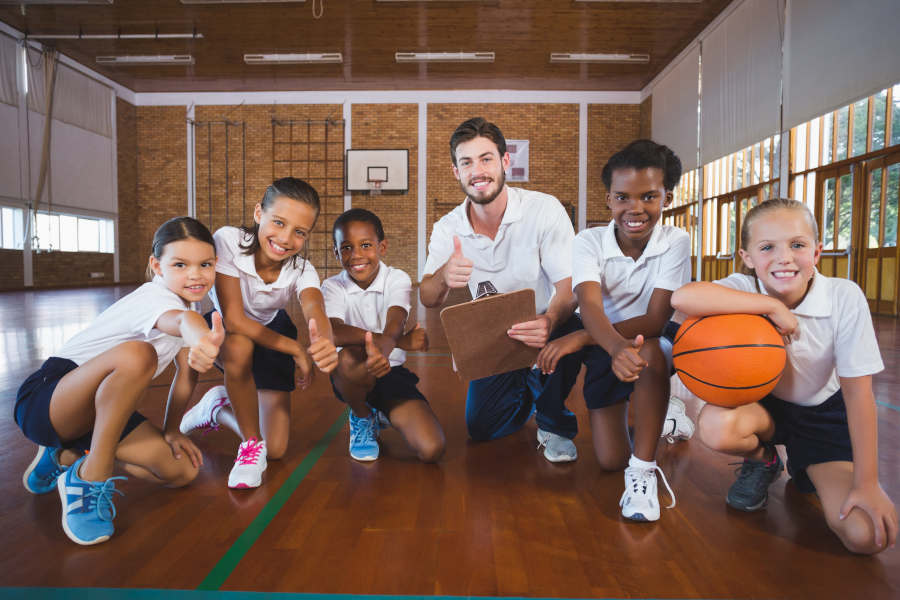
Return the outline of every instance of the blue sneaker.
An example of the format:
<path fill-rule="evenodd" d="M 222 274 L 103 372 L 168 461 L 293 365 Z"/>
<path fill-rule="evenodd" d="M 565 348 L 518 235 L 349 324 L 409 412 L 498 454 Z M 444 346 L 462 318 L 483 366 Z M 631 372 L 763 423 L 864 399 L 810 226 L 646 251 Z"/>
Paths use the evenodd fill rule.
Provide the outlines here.
<path fill-rule="evenodd" d="M 91 545 L 105 541 L 115 532 L 112 521 L 117 514 L 111 496 L 115 493 L 123 495 L 123 493 L 115 488 L 114 480 L 125 480 L 125 477 L 112 477 L 103 482 L 84 481 L 78 475 L 78 471 L 85 458 L 81 456 L 57 481 L 57 487 L 62 503 L 62 526 L 67 536 L 76 543 L 83 545 Z"/>
<path fill-rule="evenodd" d="M 374 411 L 367 417 L 363 418 L 357 417 L 350 411 L 349 419 L 350 433 L 349 449 L 351 457 L 359 461 L 372 461 L 377 459 L 379 455 L 379 446 L 377 441 L 379 426 Z"/>
<path fill-rule="evenodd" d="M 52 491 L 56 486 L 57 479 L 68 467 L 60 465 L 57 461 L 57 456 L 60 449 L 38 445 L 37 455 L 23 473 L 23 484 L 28 491 L 34 494 L 45 494 Z"/>

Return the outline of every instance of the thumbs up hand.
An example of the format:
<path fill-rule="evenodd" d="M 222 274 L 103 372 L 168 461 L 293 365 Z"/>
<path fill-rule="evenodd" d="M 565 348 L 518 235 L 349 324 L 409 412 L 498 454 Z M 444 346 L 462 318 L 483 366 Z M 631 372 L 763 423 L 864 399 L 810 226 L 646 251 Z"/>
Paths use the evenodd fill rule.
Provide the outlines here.
<path fill-rule="evenodd" d="M 448 288 L 459 288 L 467 285 L 473 269 L 473 262 L 467 258 L 463 254 L 460 241 L 457 236 L 453 236 L 454 250 L 450 257 L 443 267 L 443 279 Z"/>
<path fill-rule="evenodd" d="M 640 354 L 644 341 L 644 336 L 639 334 L 632 340 L 624 340 L 613 353 L 612 358 L 612 369 L 617 378 L 624 382 L 632 382 L 637 380 L 641 371 L 649 364 Z"/>
<path fill-rule="evenodd" d="M 329 373 L 338 365 L 338 356 L 336 348 L 331 340 L 327 337 L 321 336 L 314 318 L 310 318 L 308 322 L 310 345 L 308 349 L 309 354 L 319 369 L 324 373 Z"/>
<path fill-rule="evenodd" d="M 204 373 L 212 367 L 222 344 L 225 338 L 225 331 L 222 318 L 219 312 L 212 312 L 212 329 L 204 335 L 190 348 L 188 356 L 188 363 L 195 370 L 200 373 Z"/>
<path fill-rule="evenodd" d="M 368 331 L 365 334 L 366 365 L 367 371 L 373 376 L 377 378 L 381 377 L 389 373 L 391 368 L 389 361 L 374 342 L 372 332 Z"/>
<path fill-rule="evenodd" d="M 397 348 L 407 351 L 427 351 L 429 343 L 428 337 L 425 329 L 417 322 L 415 327 L 403 335 L 398 342 Z"/>

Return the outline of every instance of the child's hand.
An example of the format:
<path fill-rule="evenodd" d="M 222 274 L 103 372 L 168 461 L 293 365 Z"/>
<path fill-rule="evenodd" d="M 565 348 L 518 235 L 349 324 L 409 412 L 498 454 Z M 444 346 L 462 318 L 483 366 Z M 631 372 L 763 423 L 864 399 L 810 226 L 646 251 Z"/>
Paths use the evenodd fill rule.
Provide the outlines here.
<path fill-rule="evenodd" d="M 429 343 L 426 331 L 418 322 L 415 328 L 403 335 L 398 342 L 398 347 L 403 350 L 408 351 L 427 351 Z"/>
<path fill-rule="evenodd" d="M 898 532 L 898 517 L 896 508 L 877 481 L 874 485 L 862 487 L 852 487 L 840 510 L 840 519 L 844 519 L 854 507 L 861 509 L 872 521 L 874 528 L 876 546 L 883 548 L 887 546 L 894 547 Z"/>
<path fill-rule="evenodd" d="M 543 348 L 549 339 L 551 322 L 549 317 L 545 314 L 537 316 L 534 320 L 514 324 L 507 332 L 508 336 L 524 343 L 529 346 L 539 348 Z"/>
<path fill-rule="evenodd" d="M 795 315 L 782 303 L 778 300 L 776 310 L 766 315 L 772 322 L 780 334 L 784 337 L 786 342 L 790 342 L 790 336 L 794 333 L 798 326 L 798 321 Z"/>
<path fill-rule="evenodd" d="M 293 356 L 296 365 L 300 372 L 297 379 L 297 383 L 301 390 L 307 389 L 313 380 L 315 372 L 312 360 L 305 350 L 301 348 L 299 353 Z"/>
<path fill-rule="evenodd" d="M 639 354 L 641 348 L 644 341 L 643 335 L 638 335 L 632 340 L 627 340 L 613 352 L 612 361 L 612 369 L 617 378 L 624 382 L 632 382 L 637 380 L 640 373 L 648 364 Z"/>
<path fill-rule="evenodd" d="M 316 323 L 314 318 L 310 318 L 308 322 L 310 345 L 308 350 L 310 356 L 320 370 L 324 373 L 328 373 L 335 369 L 338 363 L 338 356 L 336 348 L 331 340 L 324 337 L 320 337 Z"/>
<path fill-rule="evenodd" d="M 192 464 L 195 468 L 199 468 L 203 464 L 202 454 L 195 444 L 186 436 L 179 431 L 173 432 L 164 432 L 164 438 L 171 448 L 173 455 L 176 459 L 181 459 L 184 454 L 188 456 Z"/>
<path fill-rule="evenodd" d="M 372 332 L 368 331 L 365 334 L 365 348 L 367 357 L 366 364 L 367 371 L 372 375 L 377 378 L 381 377 L 390 372 L 391 368 L 388 360 L 373 341 Z"/>
<path fill-rule="evenodd" d="M 217 312 L 213 312 L 212 317 L 212 329 L 190 348 L 188 356 L 188 364 L 195 370 L 200 373 L 204 373 L 212 367 L 221 346 L 225 338 L 225 332 L 221 315 Z"/>
<path fill-rule="evenodd" d="M 553 373 L 559 360 L 569 354 L 576 352 L 583 346 L 579 340 L 574 336 L 567 335 L 556 339 L 547 343 L 541 350 L 536 359 L 536 364 L 543 374 L 549 374 Z"/>

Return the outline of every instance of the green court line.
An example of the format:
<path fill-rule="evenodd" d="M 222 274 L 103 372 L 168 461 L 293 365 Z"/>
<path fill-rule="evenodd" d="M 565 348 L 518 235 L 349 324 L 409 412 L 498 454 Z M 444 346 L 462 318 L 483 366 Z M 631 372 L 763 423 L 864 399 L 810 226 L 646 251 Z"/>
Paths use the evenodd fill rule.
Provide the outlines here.
<path fill-rule="evenodd" d="M 331 441 L 347 422 L 348 408 L 341 413 L 325 435 L 312 449 L 262 509 L 246 530 L 242 533 L 199 585 L 196 590 L 218 590 L 255 542 L 278 513 L 323 453 Z"/>
<path fill-rule="evenodd" d="M 880 405 L 880 406 L 894 410 L 900 412 L 900 407 L 881 401 L 876 400 L 876 404 Z"/>
<path fill-rule="evenodd" d="M 234 600 L 243 599 L 262 600 L 262 598 L 280 600 L 561 600 L 556 598 L 535 598 L 480 596 L 408 595 L 331 594 L 267 592 L 227 591 L 201 591 L 187 590 L 131 588 L 27 588 L 0 587 L 0 598 L 18 600 L 120 600 L 130 599 L 145 600 Z M 620 598 L 595 598 L 589 600 L 621 600 Z"/>

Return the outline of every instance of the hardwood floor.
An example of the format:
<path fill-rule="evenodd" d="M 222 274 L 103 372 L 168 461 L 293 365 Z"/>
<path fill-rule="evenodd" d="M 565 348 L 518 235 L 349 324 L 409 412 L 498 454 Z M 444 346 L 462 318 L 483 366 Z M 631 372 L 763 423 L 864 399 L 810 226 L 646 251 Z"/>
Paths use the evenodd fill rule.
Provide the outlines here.
<path fill-rule="evenodd" d="M 340 594 L 567 597 L 900 598 L 900 551 L 893 549 L 875 557 L 850 556 L 828 531 L 814 497 L 799 494 L 784 474 L 772 487 L 768 509 L 752 515 L 726 509 L 724 494 L 733 477 L 729 460 L 695 441 L 659 445 L 658 460 L 677 496 L 677 505 L 654 524 L 625 523 L 619 515 L 622 473 L 601 473 L 593 456 L 589 426 L 578 384 L 567 405 L 579 416 L 578 462 L 562 465 L 549 464 L 536 449 L 533 422 L 517 434 L 490 443 L 469 442 L 464 423 L 465 387 L 453 372 L 435 311 L 421 311 L 419 320 L 429 328 L 433 348 L 408 359 L 447 434 L 447 453 L 439 465 L 420 465 L 393 429 L 383 432 L 382 458 L 372 464 L 357 463 L 348 457 L 346 424 L 325 446 L 321 458 L 304 460 L 342 415 L 345 407 L 335 400 L 326 377 L 318 377 L 308 393 L 294 393 L 292 438 L 286 458 L 270 462 L 261 489 L 230 492 L 224 485 L 238 441 L 226 430 L 196 437 L 206 461 L 196 482 L 173 491 L 131 479 L 122 486 L 127 495 L 117 501 L 116 535 L 109 542 L 85 549 L 69 542 L 61 530 L 57 495 L 32 496 L 21 485 L 21 474 L 35 452 L 12 420 L 16 387 L 55 348 L 130 287 L 0 294 L 0 344 L 6 359 L 0 366 L 0 437 L 5 451 L 0 471 L 4 494 L 0 495 L 0 586 L 193 589 L 220 576 L 222 590 Z M 881 483 L 892 498 L 900 501 L 900 326 L 896 319 L 876 317 L 876 327 L 886 370 L 876 377 Z M 141 411 L 160 424 L 167 386 L 164 373 L 147 394 Z M 195 397 L 221 379 L 215 373 L 204 376 Z M 233 571 L 222 559 L 239 557 Z M 284 501 L 277 514 L 266 510 Z M 297 487 L 283 498 L 276 492 Z"/>

